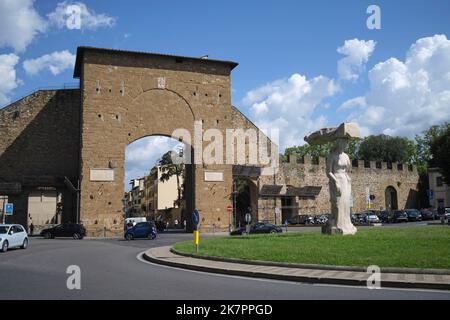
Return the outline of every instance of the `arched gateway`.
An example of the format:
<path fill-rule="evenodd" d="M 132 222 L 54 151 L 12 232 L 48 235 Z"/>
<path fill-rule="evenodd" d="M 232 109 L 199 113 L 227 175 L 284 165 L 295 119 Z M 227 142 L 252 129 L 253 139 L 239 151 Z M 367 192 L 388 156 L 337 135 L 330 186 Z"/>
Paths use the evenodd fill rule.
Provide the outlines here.
<path fill-rule="evenodd" d="M 78 50 L 74 76 L 79 78 L 82 96 L 81 169 L 80 219 L 87 228 L 89 233 L 95 235 L 102 234 L 105 230 L 118 234 L 122 233 L 123 207 L 124 152 L 127 145 L 140 138 L 153 135 L 162 135 L 180 139 L 173 133 L 181 129 L 189 133 L 192 141 L 195 137 L 194 122 L 200 123 L 204 129 L 214 128 L 223 132 L 224 138 L 226 129 L 252 127 L 251 123 L 231 106 L 230 85 L 230 71 L 238 65 L 233 62 L 101 49 L 81 46 Z M 232 165 L 220 164 L 207 165 L 199 163 L 187 166 L 187 212 L 192 212 L 195 206 L 200 211 L 203 230 L 209 230 L 214 225 L 215 229 L 227 230 L 229 221 L 227 206 L 231 201 L 233 173 Z M 201 152 L 196 145 L 192 150 L 192 159 L 196 152 Z"/>

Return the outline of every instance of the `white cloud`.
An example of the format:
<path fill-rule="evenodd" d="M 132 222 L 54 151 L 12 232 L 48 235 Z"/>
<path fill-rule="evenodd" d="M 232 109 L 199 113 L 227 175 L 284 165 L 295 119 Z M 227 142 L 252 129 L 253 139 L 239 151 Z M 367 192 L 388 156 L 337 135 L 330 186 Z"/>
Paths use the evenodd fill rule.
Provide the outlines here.
<path fill-rule="evenodd" d="M 46 22 L 33 7 L 33 0 L 2 0 L 0 3 L 0 47 L 11 47 L 17 52 L 23 52 L 37 34 L 46 30 Z"/>
<path fill-rule="evenodd" d="M 31 75 L 35 75 L 39 73 L 44 70 L 48 69 L 53 75 L 57 75 L 67 69 L 71 69 L 74 67 L 76 56 L 72 54 L 67 50 L 62 51 L 56 51 L 50 54 L 46 54 L 38 58 L 34 59 L 25 60 L 23 63 L 23 67 L 27 74 Z"/>
<path fill-rule="evenodd" d="M 327 119 L 323 116 L 314 116 L 314 110 L 322 103 L 325 98 L 332 96 L 340 89 L 334 81 L 323 76 L 320 76 L 307 80 L 305 76 L 295 73 L 287 79 L 277 80 L 247 93 L 243 100 L 243 104 L 249 106 L 252 115 L 256 125 L 263 129 L 276 129 L 280 130 L 280 149 L 289 146 L 303 144 L 303 137 L 310 131 L 323 127 L 327 123 Z"/>
<path fill-rule="evenodd" d="M 395 58 L 391 58 L 374 66 L 369 72 L 370 89 L 365 96 L 366 105 L 362 105 L 349 116 L 349 120 L 359 122 L 365 129 L 365 133 L 381 133 L 412 137 L 431 126 L 450 120 L 450 42 L 445 35 L 436 35 L 417 40 L 407 52 L 405 61 L 401 61 Z"/>
<path fill-rule="evenodd" d="M 47 15 L 48 18 L 51 25 L 54 25 L 60 29 L 66 28 L 71 29 L 94 30 L 98 28 L 115 26 L 115 18 L 111 17 L 106 14 L 97 14 L 92 10 L 89 9 L 83 2 L 75 1 L 65 1 L 58 4 L 55 10 Z M 73 11 L 74 6 L 77 10 Z"/>
<path fill-rule="evenodd" d="M 131 179 L 142 177 L 148 174 L 150 170 L 157 162 L 161 157 L 164 154 L 170 150 L 176 149 L 181 144 L 177 140 L 170 138 L 159 136 L 151 136 L 136 141 L 127 147 L 125 155 L 125 187 L 128 188 L 128 184 Z"/>
<path fill-rule="evenodd" d="M 19 85 L 19 81 L 16 77 L 15 65 L 19 62 L 19 57 L 14 54 L 2 54 L 0 57 L 0 106 L 5 104 L 10 101 L 9 97 L 9 93 L 13 90 Z"/>
<path fill-rule="evenodd" d="M 346 56 L 338 61 L 338 67 L 337 65 L 338 74 L 340 78 L 345 80 L 356 81 L 359 77 L 359 75 L 364 68 L 375 48 L 376 42 L 372 40 L 367 41 L 363 40 L 354 39 L 350 40 L 346 40 L 343 46 L 338 48 L 337 52 Z"/>
<path fill-rule="evenodd" d="M 346 101 L 342 103 L 340 107 L 336 110 L 339 111 L 355 108 L 353 107 L 359 107 L 357 106 L 363 107 L 367 105 L 365 98 L 366 97 L 361 96 L 359 97 L 353 98 Z"/>

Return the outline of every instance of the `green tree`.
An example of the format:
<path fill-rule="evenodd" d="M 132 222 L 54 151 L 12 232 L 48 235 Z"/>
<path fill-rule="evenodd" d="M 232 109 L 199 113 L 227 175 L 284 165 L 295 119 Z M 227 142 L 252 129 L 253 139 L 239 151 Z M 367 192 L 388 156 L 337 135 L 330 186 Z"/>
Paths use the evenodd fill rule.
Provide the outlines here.
<path fill-rule="evenodd" d="M 445 123 L 441 125 L 435 125 L 431 127 L 420 135 L 416 135 L 415 139 L 416 143 L 416 153 L 414 157 L 414 163 L 418 168 L 418 172 L 422 174 L 426 174 L 428 166 L 433 164 L 429 162 L 433 159 L 431 151 L 431 146 L 436 139 L 444 134 L 448 130 L 450 129 L 450 123 Z"/>
<path fill-rule="evenodd" d="M 406 138 L 400 137 L 393 137 L 386 135 L 372 135 L 363 139 L 359 146 L 358 154 L 358 158 L 362 160 L 373 161 L 398 162 L 412 164 L 416 151 L 414 142 Z"/>
<path fill-rule="evenodd" d="M 185 178 L 184 177 L 185 173 L 185 163 L 174 163 L 172 157 L 172 152 L 175 152 L 179 158 L 183 158 L 183 150 L 184 149 L 180 148 L 176 151 L 170 151 L 164 154 L 158 163 L 160 167 L 161 173 L 160 181 L 163 182 L 168 181 L 172 176 L 176 176 L 177 186 L 177 205 L 180 206 L 182 199 L 182 193 L 181 177 Z"/>
<path fill-rule="evenodd" d="M 431 156 L 430 165 L 438 167 L 440 171 L 443 176 L 444 181 L 448 184 L 450 184 L 450 127 L 447 123 L 447 127 L 442 131 L 440 135 L 431 142 L 430 149 Z"/>
<path fill-rule="evenodd" d="M 286 148 L 282 159 L 287 160 L 288 155 L 295 155 L 299 158 L 303 157 L 307 155 L 316 160 L 320 157 L 324 157 L 324 158 L 328 156 L 332 148 L 333 144 L 331 143 L 327 143 L 322 145 L 314 145 L 306 144 L 302 146 L 298 146 Z M 354 139 L 350 140 L 346 151 L 349 156 L 352 160 L 357 159 L 357 154 L 359 147 L 360 139 Z"/>

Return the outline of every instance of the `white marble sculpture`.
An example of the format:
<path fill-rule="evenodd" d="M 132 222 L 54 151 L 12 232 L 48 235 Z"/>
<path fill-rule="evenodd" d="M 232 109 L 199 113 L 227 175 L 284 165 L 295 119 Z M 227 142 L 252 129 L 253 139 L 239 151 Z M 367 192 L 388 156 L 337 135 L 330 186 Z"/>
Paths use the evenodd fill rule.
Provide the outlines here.
<path fill-rule="evenodd" d="M 305 137 L 305 141 L 311 144 L 321 144 L 329 142 L 334 142 L 333 147 L 327 159 L 326 171 L 329 179 L 329 185 L 331 208 L 331 215 L 326 226 L 322 227 L 322 232 L 328 234 L 335 234 L 352 235 L 356 233 L 357 229 L 352 223 L 350 214 L 351 198 L 351 179 L 347 172 L 351 167 L 351 162 L 349 156 L 345 153 L 345 149 L 350 138 L 356 138 L 360 137 L 359 129 L 356 123 L 343 123 L 337 128 L 328 128 L 317 131 Z"/>

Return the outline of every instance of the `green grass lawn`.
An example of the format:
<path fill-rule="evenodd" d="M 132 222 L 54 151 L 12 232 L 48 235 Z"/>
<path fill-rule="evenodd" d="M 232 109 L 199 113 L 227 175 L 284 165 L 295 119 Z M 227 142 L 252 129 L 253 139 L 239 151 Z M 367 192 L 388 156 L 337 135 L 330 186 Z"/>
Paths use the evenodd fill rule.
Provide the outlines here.
<path fill-rule="evenodd" d="M 381 267 L 398 267 L 450 269 L 450 228 L 445 226 L 426 226 L 428 227 L 394 228 L 378 228 L 359 230 L 355 236 L 330 236 L 319 233 L 292 233 L 277 235 L 263 235 L 228 237 L 200 239 L 199 255 L 206 256 L 216 256 L 255 260 L 315 264 L 351 266 L 362 266 L 377 265 Z M 194 253 L 193 241 L 186 241 L 175 244 L 174 249 L 188 253 Z"/>

